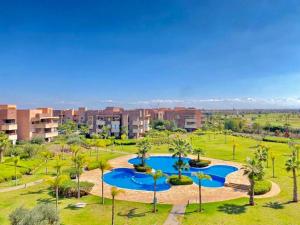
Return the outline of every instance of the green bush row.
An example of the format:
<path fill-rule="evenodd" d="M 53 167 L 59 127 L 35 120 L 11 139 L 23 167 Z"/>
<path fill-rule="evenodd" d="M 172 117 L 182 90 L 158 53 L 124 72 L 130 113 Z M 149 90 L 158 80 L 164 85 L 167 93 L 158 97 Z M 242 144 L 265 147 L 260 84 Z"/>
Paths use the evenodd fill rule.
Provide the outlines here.
<path fill-rule="evenodd" d="M 136 139 L 127 139 L 125 140 L 115 140 L 115 144 L 118 145 L 136 145 L 137 141 Z"/>

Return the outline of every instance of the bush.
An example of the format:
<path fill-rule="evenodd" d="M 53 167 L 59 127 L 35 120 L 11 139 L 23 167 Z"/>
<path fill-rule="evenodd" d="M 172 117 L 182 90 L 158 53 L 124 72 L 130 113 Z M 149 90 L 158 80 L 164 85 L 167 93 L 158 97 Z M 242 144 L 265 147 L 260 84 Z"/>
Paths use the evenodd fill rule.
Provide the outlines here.
<path fill-rule="evenodd" d="M 99 162 L 97 161 L 90 161 L 92 162 L 88 162 L 88 163 L 85 168 L 85 169 L 89 171 L 89 170 L 93 170 L 99 168 Z"/>
<path fill-rule="evenodd" d="M 263 138 L 263 141 L 271 142 L 282 143 L 288 143 L 291 139 L 283 137 L 277 137 L 267 136 Z"/>
<path fill-rule="evenodd" d="M 151 172 L 152 168 L 146 165 L 147 166 L 144 166 L 140 164 L 135 164 L 134 167 L 137 172 Z"/>
<path fill-rule="evenodd" d="M 189 164 L 191 167 L 195 167 L 199 168 L 206 167 L 212 162 L 208 160 L 201 160 L 200 158 L 200 161 L 194 159 L 190 159 L 192 160 L 189 160 Z"/>
<path fill-rule="evenodd" d="M 181 178 L 181 179 L 180 181 L 178 175 L 173 175 L 169 177 L 168 182 L 173 185 L 189 185 L 193 184 L 193 180 L 190 177 L 186 176 L 183 175 Z"/>
<path fill-rule="evenodd" d="M 136 145 L 137 141 L 136 139 L 127 139 L 125 140 L 115 140 L 115 144 L 118 145 Z"/>
<path fill-rule="evenodd" d="M 40 145 L 45 143 L 45 139 L 41 137 L 33 137 L 31 141 L 31 144 L 36 144 Z"/>
<path fill-rule="evenodd" d="M 266 193 L 270 191 L 272 186 L 272 183 L 268 180 L 262 180 L 260 181 L 256 181 L 254 187 L 254 194 L 257 195 L 261 195 Z"/>
<path fill-rule="evenodd" d="M 69 175 L 70 179 L 76 179 L 77 175 L 77 173 L 76 168 L 72 167 L 74 168 L 71 168 L 64 170 L 64 173 L 67 173 Z"/>
<path fill-rule="evenodd" d="M 76 197 L 77 195 L 77 182 L 68 180 L 62 183 L 59 188 L 59 195 L 65 197 Z M 89 193 L 92 189 L 94 185 L 93 183 L 87 182 L 80 182 L 80 194 L 81 196 L 88 195 Z"/>

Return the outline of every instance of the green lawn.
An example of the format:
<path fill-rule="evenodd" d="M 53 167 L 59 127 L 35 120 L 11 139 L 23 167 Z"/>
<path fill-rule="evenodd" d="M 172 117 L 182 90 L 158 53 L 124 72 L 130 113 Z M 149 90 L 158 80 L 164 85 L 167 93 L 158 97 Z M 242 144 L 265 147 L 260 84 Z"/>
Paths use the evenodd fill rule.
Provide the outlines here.
<path fill-rule="evenodd" d="M 62 224 L 69 225 L 102 225 L 110 224 L 111 218 L 111 200 L 107 199 L 104 206 L 100 204 L 100 197 L 94 196 L 85 196 L 80 199 L 80 202 L 88 203 L 85 209 L 77 209 L 71 206 L 79 201 L 74 198 L 66 199 L 61 199 L 59 205 Z M 39 203 L 46 203 L 53 202 L 56 200 L 50 195 L 46 185 L 42 184 L 29 189 L 16 191 L 5 193 L 0 193 L 0 224 L 3 225 L 9 224 L 8 215 L 13 209 L 20 206 L 29 207 L 33 207 Z M 147 225 L 156 224 L 158 225 L 163 223 L 167 217 L 171 207 L 170 205 L 159 205 L 159 213 L 155 214 L 151 213 L 152 205 L 132 202 L 121 201 L 117 201 L 116 206 L 116 224 L 143 224 Z"/>

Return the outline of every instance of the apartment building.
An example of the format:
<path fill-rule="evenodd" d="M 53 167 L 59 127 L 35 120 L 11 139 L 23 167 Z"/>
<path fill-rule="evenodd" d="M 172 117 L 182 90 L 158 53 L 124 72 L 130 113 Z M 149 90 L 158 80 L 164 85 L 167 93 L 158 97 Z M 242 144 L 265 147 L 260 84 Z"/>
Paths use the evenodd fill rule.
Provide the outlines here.
<path fill-rule="evenodd" d="M 86 114 L 87 108 L 83 107 L 81 107 L 77 109 L 79 110 L 72 109 L 60 110 L 53 110 L 53 116 L 57 117 L 59 118 L 59 122 L 60 124 L 64 123 L 68 120 L 71 120 L 79 124 L 83 124 L 86 123 Z"/>
<path fill-rule="evenodd" d="M 186 129 L 188 131 L 192 131 L 201 128 L 203 119 L 202 111 L 198 109 L 194 108 L 176 107 L 174 109 L 168 108 L 151 109 L 151 118 L 154 119 L 162 119 L 167 120 L 174 121 L 177 127 L 180 128 Z"/>
<path fill-rule="evenodd" d="M 17 128 L 18 130 L 17 121 L 17 112 L 16 105 L 0 105 L 0 131 L 6 133 L 13 144 L 15 144 L 17 140 Z"/>
<path fill-rule="evenodd" d="M 118 138 L 121 134 L 121 128 L 122 114 L 124 110 L 123 108 L 115 107 L 108 107 L 103 110 L 88 110 L 86 113 L 86 124 L 88 125 L 91 134 L 96 133 L 101 133 L 104 126 L 108 127 L 110 131 L 110 135 L 112 135 Z"/>
<path fill-rule="evenodd" d="M 32 138 L 39 137 L 43 138 L 47 141 L 51 141 L 54 137 L 58 136 L 57 130 L 59 117 L 53 116 L 53 110 L 50 108 L 40 108 L 36 109 L 25 109 L 17 110 L 17 120 L 18 128 L 17 130 L 18 140 L 30 141 Z"/>
<path fill-rule="evenodd" d="M 128 134 L 129 138 L 138 138 L 144 136 L 150 129 L 150 123 L 151 115 L 149 110 L 147 109 L 135 109 L 131 110 L 127 110 L 123 112 L 122 117 L 122 127 L 126 127 L 128 131 Z"/>

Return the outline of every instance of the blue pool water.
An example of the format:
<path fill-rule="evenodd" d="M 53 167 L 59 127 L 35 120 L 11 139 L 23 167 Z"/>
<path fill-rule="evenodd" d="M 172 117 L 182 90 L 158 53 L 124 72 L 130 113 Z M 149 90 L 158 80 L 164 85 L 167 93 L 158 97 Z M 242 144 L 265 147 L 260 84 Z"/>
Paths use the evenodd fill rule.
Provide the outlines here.
<path fill-rule="evenodd" d="M 135 172 L 133 169 L 123 168 L 117 168 L 108 173 L 104 174 L 104 181 L 109 184 L 115 186 L 122 188 L 138 190 L 153 191 L 153 180 L 151 176 L 147 174 Z M 191 177 L 196 184 L 198 184 L 198 180 L 197 177 L 193 176 L 192 173 L 197 172 L 202 172 L 211 176 L 213 180 L 203 180 L 202 185 L 206 187 L 220 187 L 224 186 L 225 179 L 227 175 L 237 170 L 237 168 L 232 166 L 222 165 L 216 165 L 203 168 L 198 168 L 190 167 L 190 169 L 181 173 L 185 175 Z M 178 174 L 178 171 L 172 166 L 179 159 L 168 156 L 153 156 L 146 159 L 146 164 L 153 168 L 155 170 L 161 170 L 165 173 L 169 175 Z M 167 182 L 167 178 L 162 178 L 157 181 L 157 191 L 162 191 L 167 190 L 171 187 Z M 129 160 L 129 163 L 133 164 L 137 164 L 141 163 L 141 158 L 134 158 Z M 183 158 L 184 162 L 188 162 L 189 158 Z"/>

